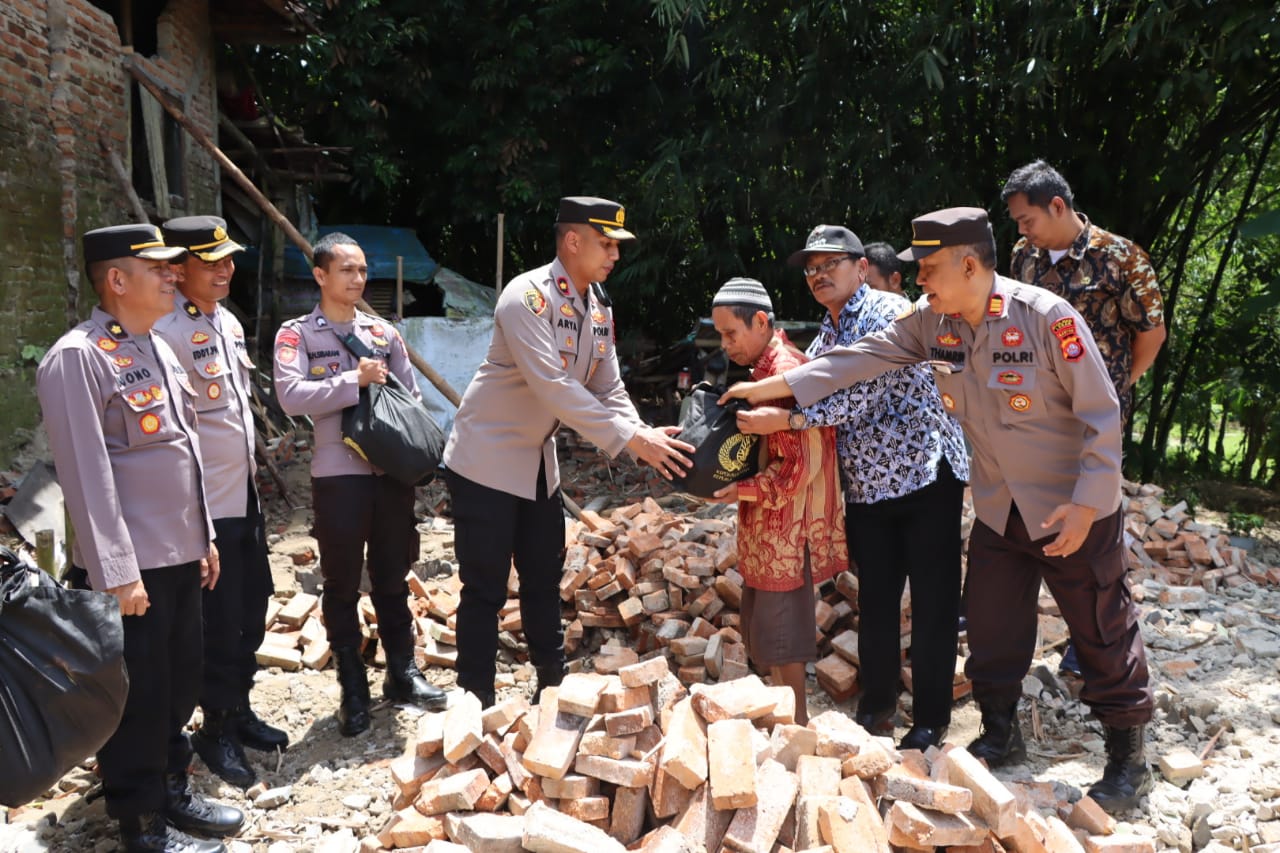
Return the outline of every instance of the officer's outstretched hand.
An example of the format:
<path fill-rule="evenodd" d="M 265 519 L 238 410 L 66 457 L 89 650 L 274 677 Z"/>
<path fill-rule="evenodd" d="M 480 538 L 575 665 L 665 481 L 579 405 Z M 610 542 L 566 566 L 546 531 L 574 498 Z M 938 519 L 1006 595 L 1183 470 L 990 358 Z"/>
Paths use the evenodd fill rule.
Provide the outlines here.
<path fill-rule="evenodd" d="M 385 384 L 388 372 L 386 364 L 378 359 L 360 358 L 357 370 L 359 387 L 367 387 L 370 383 Z"/>
<path fill-rule="evenodd" d="M 684 454 L 694 452 L 696 448 L 689 444 L 673 437 L 681 431 L 678 426 L 655 427 L 641 426 L 626 446 L 634 456 L 658 470 L 669 481 L 675 476 L 685 477 L 685 469 L 692 467 L 692 461 Z"/>
<path fill-rule="evenodd" d="M 215 586 L 220 575 L 220 557 L 215 544 L 210 542 L 209 555 L 200 561 L 201 583 L 202 587 L 212 590 Z"/>
<path fill-rule="evenodd" d="M 735 383 L 719 400 L 721 406 L 733 398 L 744 399 L 753 404 L 757 404 L 771 400 L 777 400 L 793 396 L 792 392 L 785 379 L 785 374 L 775 374 L 759 381 Z"/>
<path fill-rule="evenodd" d="M 1085 541 L 1097 513 L 1096 508 L 1070 503 L 1058 505 L 1042 525 L 1045 530 L 1061 520 L 1062 525 L 1058 536 L 1042 550 L 1046 557 L 1058 556 L 1066 557 L 1077 551 Z"/>
<path fill-rule="evenodd" d="M 767 435 L 789 429 L 789 410 L 773 406 L 766 406 L 737 412 L 736 417 L 736 424 L 739 431 L 745 434 Z"/>
<path fill-rule="evenodd" d="M 119 603 L 122 616 L 142 616 L 149 607 L 149 598 L 143 583 L 140 579 L 130 583 L 107 589 L 106 592 L 116 597 Z"/>

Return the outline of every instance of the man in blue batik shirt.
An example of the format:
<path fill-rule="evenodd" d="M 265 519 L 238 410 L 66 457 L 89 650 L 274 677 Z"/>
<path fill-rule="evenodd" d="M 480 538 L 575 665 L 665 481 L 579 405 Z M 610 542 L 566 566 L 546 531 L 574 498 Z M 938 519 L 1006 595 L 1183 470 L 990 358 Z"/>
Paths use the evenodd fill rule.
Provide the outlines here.
<path fill-rule="evenodd" d="M 873 734 L 891 734 L 898 701 L 900 672 L 899 609 L 905 582 L 911 580 L 913 721 L 899 748 L 923 750 L 944 740 L 950 721 L 960 595 L 961 516 L 968 461 L 959 424 L 947 413 L 928 368 L 914 364 L 853 385 L 806 408 L 758 408 L 737 416 L 742 431 L 766 434 L 785 429 L 836 426 L 846 505 L 846 523 L 850 554 L 858 567 L 862 690 L 855 719 Z M 868 264 L 862 243 L 854 233 L 840 226 L 818 225 L 788 263 L 803 268 L 809 291 L 828 313 L 806 355 L 812 358 L 883 328 L 910 307 L 902 296 L 874 290 L 866 283 Z"/>

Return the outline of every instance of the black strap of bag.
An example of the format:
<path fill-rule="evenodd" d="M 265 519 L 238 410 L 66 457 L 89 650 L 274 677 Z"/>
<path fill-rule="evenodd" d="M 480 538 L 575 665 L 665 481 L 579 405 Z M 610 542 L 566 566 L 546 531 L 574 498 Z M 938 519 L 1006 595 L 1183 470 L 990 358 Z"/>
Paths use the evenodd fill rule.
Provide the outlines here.
<path fill-rule="evenodd" d="M 375 358 L 376 354 L 371 350 L 357 337 L 353 331 L 339 337 L 339 339 L 348 350 L 358 358 Z"/>

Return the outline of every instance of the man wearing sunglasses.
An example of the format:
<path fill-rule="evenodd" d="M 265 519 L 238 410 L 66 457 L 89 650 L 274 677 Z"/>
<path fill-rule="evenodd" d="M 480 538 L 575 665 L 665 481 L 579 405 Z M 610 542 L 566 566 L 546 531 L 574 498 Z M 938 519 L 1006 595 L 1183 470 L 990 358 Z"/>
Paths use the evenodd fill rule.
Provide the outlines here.
<path fill-rule="evenodd" d="M 760 408 L 738 415 L 742 431 L 768 433 L 835 425 L 845 499 L 845 522 L 850 554 L 859 571 L 860 650 L 862 690 L 855 719 L 872 733 L 891 735 L 900 691 L 900 604 L 905 584 L 910 579 L 913 621 L 911 653 L 913 694 L 912 725 L 900 743 L 901 749 L 923 749 L 941 744 L 950 723 L 960 593 L 961 507 L 968 462 L 959 426 L 945 411 L 929 369 L 911 364 L 841 389 L 809 405 L 792 409 Z M 910 307 L 902 296 L 873 289 L 867 282 L 869 264 L 860 239 L 842 226 L 818 225 L 787 263 L 802 267 L 808 290 L 828 314 L 807 353 L 811 359 L 884 328 Z"/>

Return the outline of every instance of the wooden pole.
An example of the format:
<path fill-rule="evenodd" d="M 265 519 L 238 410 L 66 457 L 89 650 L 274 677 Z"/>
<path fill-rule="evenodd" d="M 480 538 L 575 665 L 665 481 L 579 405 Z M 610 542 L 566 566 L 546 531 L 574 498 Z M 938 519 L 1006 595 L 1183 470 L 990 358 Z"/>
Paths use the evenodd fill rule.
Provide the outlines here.
<path fill-rule="evenodd" d="M 499 212 L 497 221 L 496 266 L 495 291 L 500 295 L 504 284 L 503 277 L 504 243 L 504 230 L 505 213 Z"/>
<path fill-rule="evenodd" d="M 397 256 L 396 260 L 397 264 L 396 285 L 396 317 L 402 320 L 404 316 L 403 309 L 403 256 Z"/>
<path fill-rule="evenodd" d="M 119 156 L 103 136 L 100 143 L 112 168 L 120 182 L 138 223 L 146 223 L 150 221 L 150 217 L 134 189 L 126 168 Z"/>
<path fill-rule="evenodd" d="M 311 244 L 239 168 L 182 110 L 177 107 L 157 83 L 150 78 L 146 69 L 139 65 L 137 57 L 130 56 L 126 64 L 133 75 L 192 137 L 195 141 L 209 152 L 225 173 L 229 175 L 304 254 L 308 261 L 312 263 L 313 255 Z M 410 361 L 432 384 L 440 393 L 456 407 L 460 405 L 461 398 L 457 391 L 406 342 L 406 348 Z M 382 317 L 362 299 L 357 302 L 357 307 L 373 316 Z"/>

